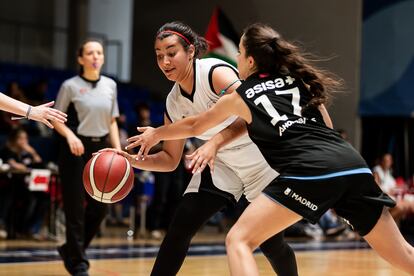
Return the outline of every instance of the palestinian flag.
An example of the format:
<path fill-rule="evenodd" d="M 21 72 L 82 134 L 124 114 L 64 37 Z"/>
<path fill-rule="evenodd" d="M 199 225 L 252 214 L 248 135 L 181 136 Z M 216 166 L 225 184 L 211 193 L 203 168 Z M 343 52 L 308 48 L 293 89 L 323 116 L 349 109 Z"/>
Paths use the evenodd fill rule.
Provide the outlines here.
<path fill-rule="evenodd" d="M 205 57 L 213 57 L 221 59 L 228 62 L 236 67 L 236 57 L 238 50 L 239 36 L 229 20 L 221 10 L 218 7 L 214 9 L 213 14 L 211 18 L 206 32 L 205 37 L 209 44 L 209 51 Z"/>

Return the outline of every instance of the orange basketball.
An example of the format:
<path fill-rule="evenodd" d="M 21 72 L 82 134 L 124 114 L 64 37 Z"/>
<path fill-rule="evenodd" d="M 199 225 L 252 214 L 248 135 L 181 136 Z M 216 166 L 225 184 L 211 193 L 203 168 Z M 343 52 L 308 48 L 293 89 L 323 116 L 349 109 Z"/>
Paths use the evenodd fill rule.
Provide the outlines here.
<path fill-rule="evenodd" d="M 134 174 L 132 166 L 126 158 L 114 152 L 101 152 L 91 158 L 84 167 L 83 176 L 83 180 L 84 186 L 89 195 L 96 200 L 105 203 L 114 203 L 119 201 L 126 197 L 133 187 L 134 178 Z"/>

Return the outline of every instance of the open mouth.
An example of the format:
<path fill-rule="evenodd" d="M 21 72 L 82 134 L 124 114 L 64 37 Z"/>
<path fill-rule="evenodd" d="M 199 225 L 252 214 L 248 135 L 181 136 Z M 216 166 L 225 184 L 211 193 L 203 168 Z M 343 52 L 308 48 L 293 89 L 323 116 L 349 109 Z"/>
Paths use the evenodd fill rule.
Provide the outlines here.
<path fill-rule="evenodd" d="M 175 70 L 175 68 L 170 68 L 172 69 L 164 69 L 164 71 L 166 74 L 170 74 L 171 72 Z"/>

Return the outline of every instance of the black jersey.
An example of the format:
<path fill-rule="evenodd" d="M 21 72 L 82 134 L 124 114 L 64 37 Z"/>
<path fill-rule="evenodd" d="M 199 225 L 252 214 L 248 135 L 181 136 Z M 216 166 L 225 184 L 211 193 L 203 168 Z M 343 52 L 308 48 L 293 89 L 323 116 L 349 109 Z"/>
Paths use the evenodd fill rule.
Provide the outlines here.
<path fill-rule="evenodd" d="M 237 91 L 249 107 L 252 115 L 252 122 L 247 127 L 249 135 L 260 150 L 270 166 L 285 176 L 314 176 L 351 169 L 366 168 L 366 163 L 356 150 L 347 142 L 341 138 L 337 132 L 329 128 L 321 121 L 322 117 L 318 109 L 310 107 L 306 108 L 311 98 L 310 93 L 301 80 L 297 80 L 287 75 L 269 75 L 265 76 L 254 74 L 244 81 Z"/>

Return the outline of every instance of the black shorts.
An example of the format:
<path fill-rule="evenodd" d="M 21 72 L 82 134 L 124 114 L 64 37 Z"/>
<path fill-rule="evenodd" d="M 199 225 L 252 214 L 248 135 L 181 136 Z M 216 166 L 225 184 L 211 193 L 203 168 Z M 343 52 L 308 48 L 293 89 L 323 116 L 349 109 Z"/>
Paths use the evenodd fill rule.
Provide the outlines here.
<path fill-rule="evenodd" d="M 300 215 L 312 223 L 316 223 L 319 219 L 328 209 L 333 208 L 339 216 L 343 217 L 348 224 L 363 237 L 370 232 L 377 222 L 382 212 L 384 206 L 391 207 L 395 207 L 395 202 L 388 195 L 384 193 L 376 183 L 372 175 L 368 173 L 361 173 L 334 177 L 325 179 L 311 180 L 299 180 L 290 178 L 278 177 L 267 186 L 263 192 L 270 198 Z"/>

